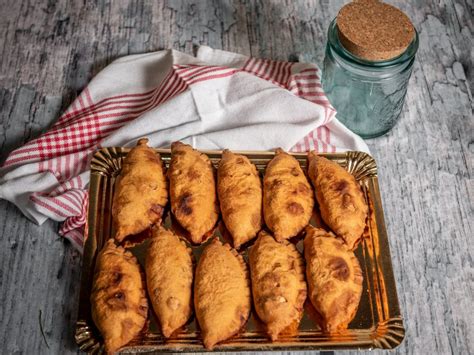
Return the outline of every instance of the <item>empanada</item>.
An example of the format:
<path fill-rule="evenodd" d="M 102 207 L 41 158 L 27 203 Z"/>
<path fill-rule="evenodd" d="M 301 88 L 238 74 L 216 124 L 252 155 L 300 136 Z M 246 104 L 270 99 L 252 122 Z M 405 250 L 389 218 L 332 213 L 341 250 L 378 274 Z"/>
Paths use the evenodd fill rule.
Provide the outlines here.
<path fill-rule="evenodd" d="M 279 243 L 265 231 L 261 231 L 254 245 L 250 248 L 249 259 L 254 304 L 258 317 L 265 323 L 268 334 L 273 341 L 277 339 L 280 333 L 291 327 L 296 329 L 301 319 L 303 312 L 303 307 L 307 293 L 304 264 L 303 258 L 294 245 L 286 241 Z"/>
<path fill-rule="evenodd" d="M 115 185 L 115 190 L 112 209 L 112 214 L 115 230 L 114 238 L 125 246 L 132 246 L 141 240 L 136 239 L 137 235 L 145 231 L 153 225 L 161 222 L 164 210 L 168 200 L 167 183 L 163 165 L 159 154 L 147 146 L 148 139 L 144 138 L 139 140 L 136 147 L 130 150 L 123 162 L 122 166 L 122 170 Z"/>
<path fill-rule="evenodd" d="M 170 189 L 171 209 L 176 219 L 183 228 L 189 233 L 189 237 L 192 242 L 196 244 L 202 243 L 212 234 L 212 230 L 216 223 L 218 218 L 218 210 L 214 171 L 211 163 L 209 159 L 206 155 L 195 150 L 190 146 L 180 142 L 176 142 L 171 145 L 172 157 L 168 174 L 170 182 Z"/>
<path fill-rule="evenodd" d="M 191 316 L 192 306 L 192 295 L 193 265 L 192 261 L 191 250 L 172 232 L 161 227 L 153 229 L 153 236 L 148 247 L 146 258 L 146 276 L 148 292 L 153 308 L 159 320 L 163 334 L 166 338 L 170 337 L 173 332 L 184 325 Z"/>
<path fill-rule="evenodd" d="M 242 257 L 227 244 L 223 245 L 218 239 L 214 239 L 203 251 L 196 270 L 194 292 L 194 301 L 196 316 L 200 327 L 204 345 L 208 349 L 212 349 L 216 344 L 229 338 L 238 333 L 248 320 L 251 305 L 250 294 L 250 288 L 247 267 Z"/>
<path fill-rule="evenodd" d="M 218 194 L 223 220 L 227 229 L 230 233 L 233 239 L 234 247 L 237 249 L 244 243 L 254 238 L 262 226 L 262 188 L 258 172 L 255 165 L 251 163 L 246 156 L 235 154 L 228 150 L 223 150 L 222 157 L 218 169 Z"/>
<path fill-rule="evenodd" d="M 319 156 L 313 151 L 308 154 L 308 173 L 314 187 L 322 218 L 327 225 L 339 236 L 343 238 L 348 247 L 352 250 L 356 248 L 366 225 L 366 220 L 368 211 L 368 207 L 360 187 L 353 175 L 336 163 Z"/>
<path fill-rule="evenodd" d="M 148 309 L 147 299 L 145 293 L 143 277 L 137 260 L 131 253 L 120 246 L 116 246 L 113 239 L 109 239 L 98 255 L 95 268 L 95 272 L 91 296 L 92 314 L 93 321 L 103 336 L 106 352 L 113 353 L 128 343 L 139 334 L 146 324 Z"/>
<path fill-rule="evenodd" d="M 342 241 L 324 230 L 308 226 L 306 230 L 306 236 L 304 240 L 304 252 L 306 263 L 306 271 L 310 300 L 322 318 L 323 322 L 322 326 L 325 331 L 334 332 L 346 329 L 356 313 L 359 304 L 362 291 L 363 275 L 358 260 Z"/>
<path fill-rule="evenodd" d="M 263 208 L 265 221 L 270 230 L 274 233 L 275 239 L 279 241 L 290 238 L 296 235 L 308 224 L 312 214 L 314 203 L 313 193 L 310 185 L 298 162 L 294 157 L 278 148 L 275 156 L 269 163 L 266 169 L 264 180 Z"/>

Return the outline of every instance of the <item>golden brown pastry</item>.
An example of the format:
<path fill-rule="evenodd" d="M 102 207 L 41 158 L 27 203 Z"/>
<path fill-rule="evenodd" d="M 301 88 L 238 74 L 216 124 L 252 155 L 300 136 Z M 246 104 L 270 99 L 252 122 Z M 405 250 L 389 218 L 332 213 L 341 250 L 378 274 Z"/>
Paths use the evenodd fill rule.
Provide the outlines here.
<path fill-rule="evenodd" d="M 161 227 L 153 229 L 153 236 L 148 247 L 146 258 L 146 274 L 148 293 L 154 310 L 159 320 L 163 334 L 166 338 L 170 337 L 173 332 L 184 325 L 191 316 L 192 306 L 192 295 L 193 265 L 192 261 L 191 250 L 187 248 L 186 244 L 182 241 L 172 232 Z"/>
<path fill-rule="evenodd" d="M 276 240 L 281 241 L 292 237 L 296 235 L 308 224 L 312 214 L 314 203 L 313 193 L 310 185 L 298 162 L 294 157 L 280 149 L 277 149 L 275 157 L 268 163 L 264 178 L 264 200 L 263 204 L 264 214 L 264 218 L 267 225 L 274 234 Z"/>
<path fill-rule="evenodd" d="M 222 157 L 218 169 L 218 194 L 223 220 L 227 229 L 230 233 L 233 239 L 234 247 L 237 249 L 244 243 L 254 238 L 262 226 L 262 188 L 258 172 L 255 165 L 251 163 L 246 156 L 235 154 L 228 150 L 223 150 Z"/>
<path fill-rule="evenodd" d="M 345 244 L 331 233 L 308 225 L 306 229 L 306 236 L 304 240 L 304 252 L 306 263 L 306 272 L 309 290 L 309 295 L 311 302 L 322 318 L 323 322 L 322 326 L 325 331 L 334 332 L 346 329 L 356 313 L 361 298 L 363 277 L 359 263 L 353 252 L 349 250 Z"/>
<path fill-rule="evenodd" d="M 259 318 L 265 323 L 269 337 L 275 342 L 281 332 L 290 327 L 297 328 L 303 313 L 303 307 L 306 297 L 307 291 L 303 258 L 294 245 L 286 241 L 279 243 L 267 232 L 261 231 L 255 243 L 251 248 L 249 254 L 249 261 L 251 276 L 254 305 Z"/>
<path fill-rule="evenodd" d="M 130 150 L 123 162 L 122 169 L 115 185 L 115 190 L 112 209 L 112 214 L 115 230 L 114 238 L 125 246 L 133 246 L 137 241 L 133 237 L 149 228 L 153 225 L 161 222 L 163 212 L 168 200 L 167 183 L 166 177 L 160 155 L 147 146 L 148 139 L 144 138 L 138 141 L 137 146 Z"/>
<path fill-rule="evenodd" d="M 190 240 L 194 243 L 198 244 L 203 242 L 212 234 L 212 230 L 216 223 L 218 218 L 218 211 L 216 191 L 214 173 L 212 165 L 209 159 L 206 155 L 195 150 L 190 146 L 180 142 L 176 142 L 171 145 L 172 157 L 168 174 L 170 182 L 170 189 L 171 209 L 176 219 L 179 223 L 189 234 Z"/>
<path fill-rule="evenodd" d="M 194 301 L 196 316 L 200 326 L 204 345 L 208 349 L 212 349 L 216 344 L 229 338 L 238 333 L 248 320 L 251 305 L 250 294 L 250 288 L 247 267 L 241 256 L 227 244 L 223 245 L 218 239 L 214 239 L 204 250 L 197 267 L 196 271 L 194 291 Z"/>
<path fill-rule="evenodd" d="M 94 279 L 91 296 L 92 314 L 93 321 L 103 336 L 106 352 L 113 353 L 128 343 L 139 334 L 146 324 L 148 308 L 143 279 L 139 264 L 133 255 L 120 246 L 116 246 L 113 239 L 109 239 L 104 247 L 97 256 Z"/>
<path fill-rule="evenodd" d="M 337 235 L 343 238 L 348 247 L 352 250 L 356 248 L 365 227 L 368 208 L 360 187 L 353 175 L 336 163 L 319 156 L 313 151 L 308 154 L 308 173 L 314 187 L 317 200 L 319 204 L 322 219 Z"/>

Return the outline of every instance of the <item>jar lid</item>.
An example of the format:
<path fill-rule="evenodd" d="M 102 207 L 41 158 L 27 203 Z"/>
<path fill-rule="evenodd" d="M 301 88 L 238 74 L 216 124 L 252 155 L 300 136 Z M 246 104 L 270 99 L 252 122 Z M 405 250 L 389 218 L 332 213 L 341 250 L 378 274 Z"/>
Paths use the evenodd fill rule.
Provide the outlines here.
<path fill-rule="evenodd" d="M 337 16 L 337 26 L 339 39 L 344 48 L 356 56 L 363 59 L 373 61 L 389 60 L 398 56 L 404 52 L 413 40 L 415 32 L 413 24 L 407 16 L 400 10 L 390 5 L 377 0 L 357 0 L 342 7 Z"/>

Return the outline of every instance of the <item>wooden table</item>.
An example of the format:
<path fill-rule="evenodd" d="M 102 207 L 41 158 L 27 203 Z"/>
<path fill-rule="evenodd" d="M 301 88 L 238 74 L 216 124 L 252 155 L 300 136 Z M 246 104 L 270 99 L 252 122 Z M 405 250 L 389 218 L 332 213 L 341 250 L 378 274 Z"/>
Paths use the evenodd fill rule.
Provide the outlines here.
<path fill-rule="evenodd" d="M 391 2 L 409 14 L 420 34 L 420 45 L 401 120 L 387 136 L 367 141 L 378 164 L 381 187 L 399 296 L 407 328 L 406 338 L 396 353 L 433 354 L 473 354 L 474 350 L 473 202 L 474 198 L 473 169 L 474 138 L 473 129 L 473 7 L 469 1 L 436 2 L 396 0 Z M 202 44 L 264 58 L 322 62 L 328 25 L 344 1 L 171 1 L 167 2 L 117 1 L 66 1 L 12 0 L 0 4 L 0 161 L 4 160 L 8 152 L 44 132 L 94 75 L 116 57 L 171 47 L 191 54 L 195 45 Z M 14 205 L 0 200 L 0 352 L 4 354 L 66 354 L 78 352 L 73 337 L 82 258 L 67 242 L 57 235 L 58 225 L 49 221 L 40 227 L 28 221 Z"/>

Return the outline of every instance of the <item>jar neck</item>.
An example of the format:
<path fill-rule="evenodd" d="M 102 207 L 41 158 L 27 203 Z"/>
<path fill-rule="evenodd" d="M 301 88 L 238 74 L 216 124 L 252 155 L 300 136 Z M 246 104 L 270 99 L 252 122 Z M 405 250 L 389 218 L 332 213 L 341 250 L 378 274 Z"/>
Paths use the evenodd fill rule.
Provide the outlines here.
<path fill-rule="evenodd" d="M 392 76 L 400 73 L 406 70 L 410 70 L 413 64 L 418 46 L 418 34 L 416 29 L 414 39 L 403 53 L 395 58 L 389 60 L 379 61 L 369 61 L 355 56 L 343 47 L 339 39 L 336 18 L 331 23 L 328 30 L 327 54 L 331 56 L 338 65 L 344 69 L 349 71 L 354 74 L 363 76 L 368 78 L 373 77 L 379 79 Z"/>

